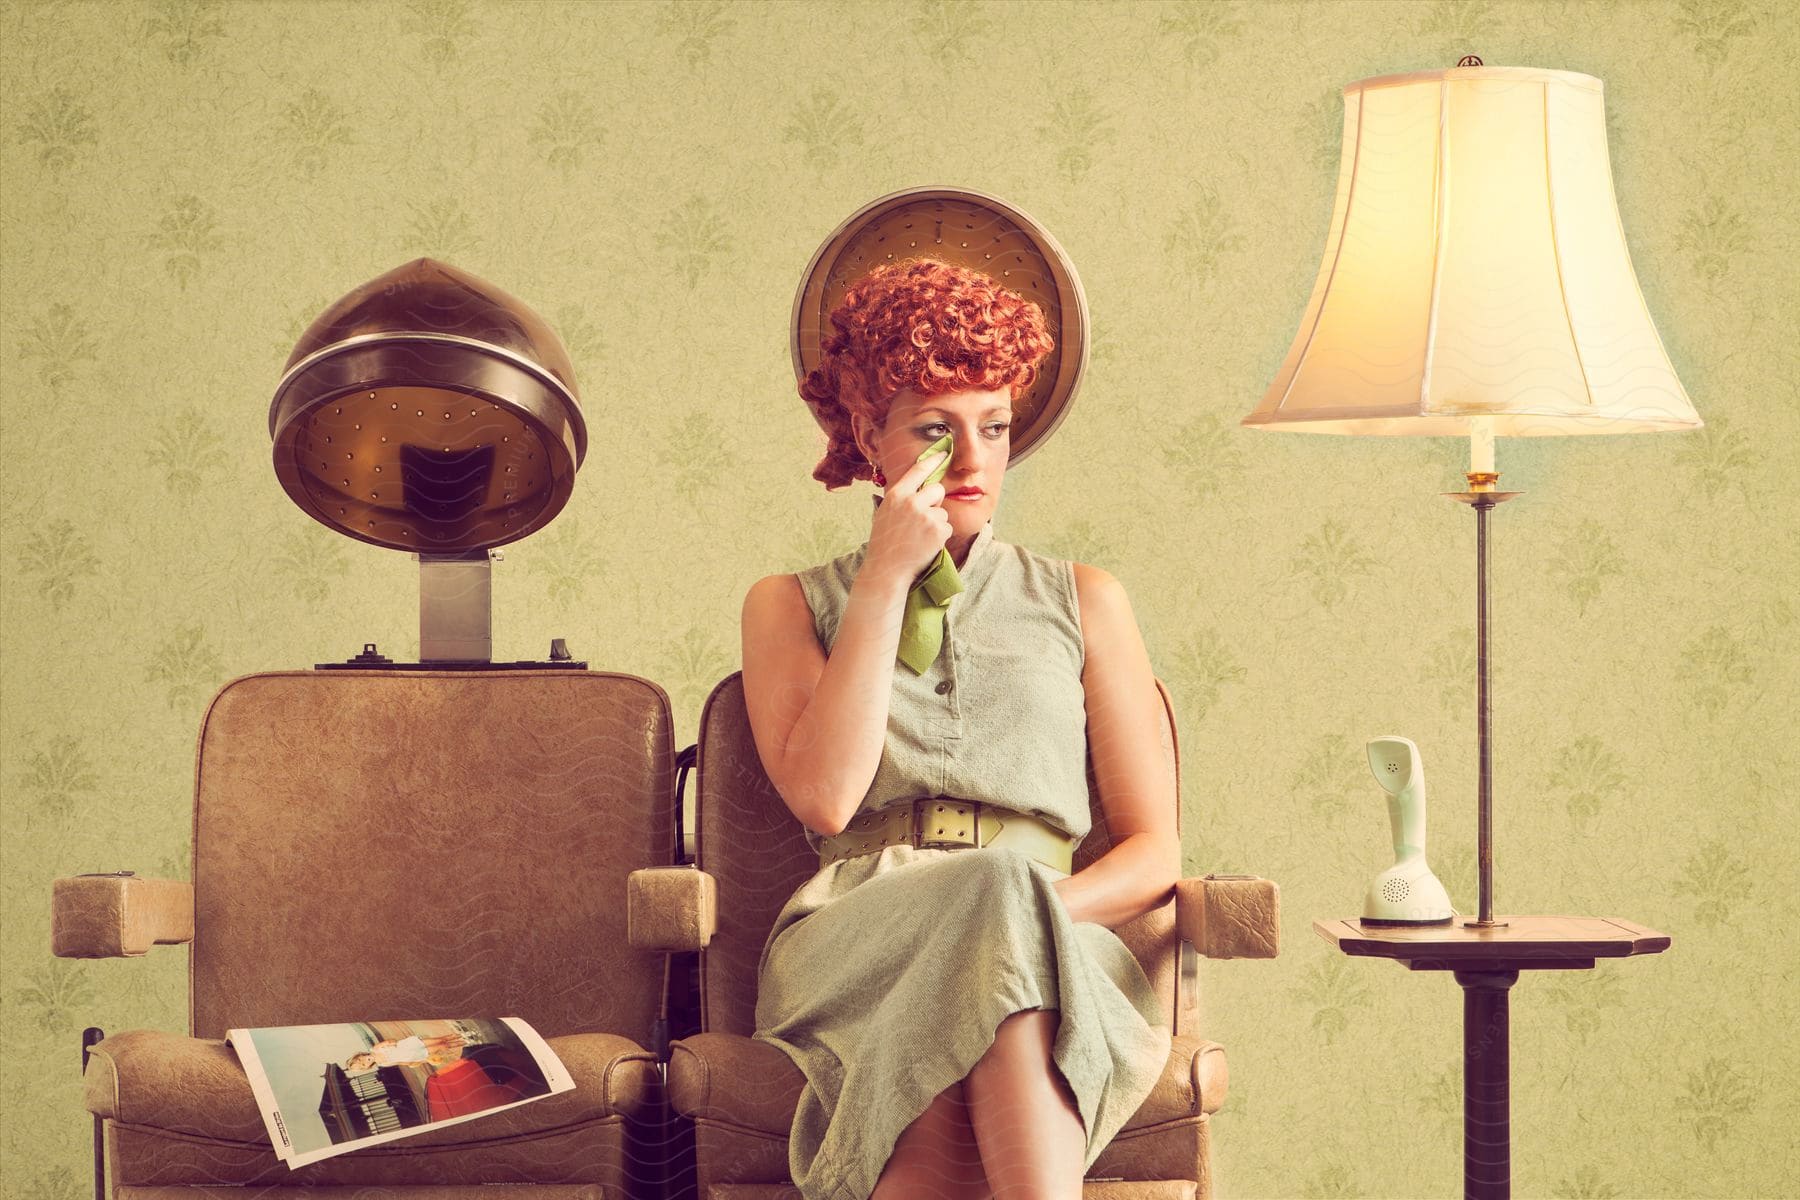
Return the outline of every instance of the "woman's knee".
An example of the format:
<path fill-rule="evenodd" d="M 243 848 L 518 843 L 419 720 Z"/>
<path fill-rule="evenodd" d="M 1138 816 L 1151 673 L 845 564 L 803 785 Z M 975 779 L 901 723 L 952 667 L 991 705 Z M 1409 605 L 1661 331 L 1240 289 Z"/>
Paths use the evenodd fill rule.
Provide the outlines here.
<path fill-rule="evenodd" d="M 987 1084 L 1009 1093 L 1021 1087 L 1029 1088 L 1047 1076 L 1068 1105 L 1075 1108 L 1073 1089 L 1054 1062 L 1053 1047 L 1061 1011 L 1053 1008 L 1036 1008 L 1016 1011 L 1001 1021 L 991 1045 L 965 1079 L 965 1083 Z"/>
<path fill-rule="evenodd" d="M 1047 1051 L 1053 1040 L 1060 1014 L 1057 1009 L 1040 1007 L 1015 1011 L 1004 1018 L 996 1029 L 994 1041 L 982 1061 L 995 1056 L 1007 1056 L 1020 1052 L 1029 1052 L 1034 1058 L 1039 1050 Z"/>
<path fill-rule="evenodd" d="M 887 1196 L 930 1197 L 934 1200 L 987 1200 L 991 1197 L 970 1118 L 963 1082 L 959 1080 L 935 1097 L 925 1111 L 902 1132 L 878 1181 L 873 1200 L 886 1200 Z"/>

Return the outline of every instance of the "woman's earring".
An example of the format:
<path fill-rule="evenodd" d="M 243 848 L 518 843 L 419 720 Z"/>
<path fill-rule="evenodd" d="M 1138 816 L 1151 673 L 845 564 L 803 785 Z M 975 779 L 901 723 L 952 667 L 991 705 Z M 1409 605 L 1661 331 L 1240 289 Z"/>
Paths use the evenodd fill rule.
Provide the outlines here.
<path fill-rule="evenodd" d="M 874 472 L 874 482 L 877 486 L 885 488 L 886 482 L 883 472 L 877 467 Z"/>

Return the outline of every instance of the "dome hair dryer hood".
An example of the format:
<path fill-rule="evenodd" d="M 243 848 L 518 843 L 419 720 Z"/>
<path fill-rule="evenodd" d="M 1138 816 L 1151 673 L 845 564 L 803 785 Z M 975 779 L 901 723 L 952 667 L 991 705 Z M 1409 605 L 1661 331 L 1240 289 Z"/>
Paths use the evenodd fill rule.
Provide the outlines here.
<path fill-rule="evenodd" d="M 567 348 L 548 324 L 519 299 L 469 272 L 423 256 L 352 289 L 313 321 L 290 354 L 268 410 L 274 469 L 282 488 L 305 513 L 334 530 L 378 546 L 412 552 L 420 559 L 420 666 L 510 666 L 491 662 L 491 549 L 533 534 L 553 520 L 567 503 L 586 448 L 586 431 Z M 356 660 L 319 666 L 385 665 L 370 642 Z"/>
<path fill-rule="evenodd" d="M 366 282 L 330 306 L 308 328 L 290 355 L 268 411 L 275 472 L 285 491 L 304 512 L 340 532 L 383 547 L 440 554 L 482 550 L 521 539 L 552 521 L 568 501 L 587 442 L 568 352 L 551 327 L 520 300 L 476 276 L 431 258 L 419 258 Z"/>

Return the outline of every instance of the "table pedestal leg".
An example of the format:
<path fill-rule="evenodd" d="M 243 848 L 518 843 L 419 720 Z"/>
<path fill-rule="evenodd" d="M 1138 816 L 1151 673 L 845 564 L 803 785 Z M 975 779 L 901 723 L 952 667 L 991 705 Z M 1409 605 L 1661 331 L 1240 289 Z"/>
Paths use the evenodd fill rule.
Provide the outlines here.
<path fill-rule="evenodd" d="M 1517 981 L 1518 969 L 1504 970 L 1454 970 L 1455 978 L 1464 990 L 1465 1152 L 1465 1200 L 1510 1200 L 1509 1051 L 1509 988 Z"/>

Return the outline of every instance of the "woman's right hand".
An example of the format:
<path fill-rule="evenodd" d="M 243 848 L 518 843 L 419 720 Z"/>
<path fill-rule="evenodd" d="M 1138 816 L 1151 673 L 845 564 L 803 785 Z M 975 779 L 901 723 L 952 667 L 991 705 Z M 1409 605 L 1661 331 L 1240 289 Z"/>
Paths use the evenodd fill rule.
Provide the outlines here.
<path fill-rule="evenodd" d="M 924 479 L 949 458 L 949 449 L 922 459 L 886 488 L 882 502 L 875 510 L 863 571 L 879 573 L 892 582 L 909 587 L 945 546 L 954 528 L 942 504 L 946 493 L 941 482 L 922 483 Z"/>

